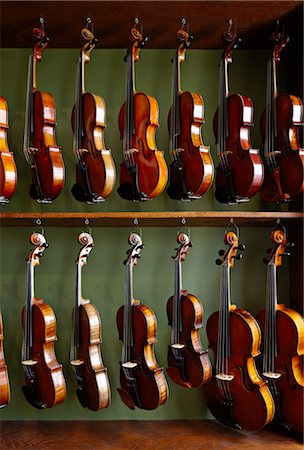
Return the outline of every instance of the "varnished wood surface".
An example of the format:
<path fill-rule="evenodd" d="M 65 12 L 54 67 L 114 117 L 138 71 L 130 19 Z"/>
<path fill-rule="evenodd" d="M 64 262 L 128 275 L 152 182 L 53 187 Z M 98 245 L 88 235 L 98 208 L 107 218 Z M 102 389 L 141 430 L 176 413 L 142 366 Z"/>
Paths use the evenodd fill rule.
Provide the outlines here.
<path fill-rule="evenodd" d="M 225 427 L 214 421 L 191 420 L 187 421 L 158 421 L 68 421 L 64 422 L 50 421 L 18 421 L 2 422 L 1 429 L 0 448 L 4 450 L 19 449 L 30 449 L 41 450 L 46 448 L 50 450 L 61 449 L 69 450 L 94 449 L 100 449 L 173 450 L 224 449 L 231 450 L 246 448 L 265 449 L 301 449 L 302 445 L 299 436 L 286 434 L 269 429 L 264 429 L 258 433 L 249 433 L 239 432 Z"/>
<path fill-rule="evenodd" d="M 176 48 L 176 30 L 181 18 L 185 17 L 190 25 L 190 31 L 195 37 L 192 48 L 222 48 L 221 37 L 226 27 L 227 21 L 231 16 L 236 23 L 237 31 L 243 39 L 241 48 L 260 49 L 268 48 L 270 35 L 276 20 L 284 22 L 286 32 L 301 39 L 302 33 L 303 2 L 291 0 L 275 1 L 167 1 L 83 1 L 21 1 L 5 1 L 1 0 L 1 47 L 32 47 L 32 28 L 39 25 L 39 16 L 45 17 L 46 23 L 46 30 L 50 38 L 50 48 L 78 48 L 81 43 L 80 28 L 85 25 L 85 21 L 88 16 L 94 20 L 95 34 L 98 39 L 97 48 L 127 48 L 129 44 L 128 31 L 135 17 L 139 18 L 144 25 L 144 33 L 151 37 L 146 48 Z"/>
<path fill-rule="evenodd" d="M 79 226 L 83 225 L 85 219 L 89 219 L 91 227 L 128 227 L 134 225 L 134 219 L 138 219 L 140 226 L 160 227 L 165 226 L 172 227 L 181 225 L 181 220 L 186 219 L 186 226 L 206 226 L 210 227 L 223 226 L 227 225 L 230 218 L 233 218 L 239 226 L 263 227 L 274 225 L 275 220 L 280 219 L 286 224 L 296 223 L 301 225 L 304 218 L 304 213 L 300 212 L 270 212 L 228 211 L 167 211 L 165 212 L 103 212 L 99 213 L 77 212 L 53 212 L 47 213 L 39 212 L 31 213 L 33 212 L 0 213 L 0 226 L 34 226 L 37 219 L 41 219 L 43 226 Z"/>

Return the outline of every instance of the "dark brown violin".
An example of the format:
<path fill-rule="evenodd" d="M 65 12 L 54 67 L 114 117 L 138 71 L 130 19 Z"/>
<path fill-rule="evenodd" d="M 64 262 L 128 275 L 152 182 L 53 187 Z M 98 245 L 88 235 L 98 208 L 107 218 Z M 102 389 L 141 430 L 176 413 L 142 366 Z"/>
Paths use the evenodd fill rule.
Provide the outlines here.
<path fill-rule="evenodd" d="M 209 341 L 209 345 L 214 355 L 214 376 L 205 389 L 208 408 L 217 420 L 233 428 L 254 431 L 258 430 L 271 421 L 274 415 L 274 402 L 269 390 L 265 381 L 258 374 L 255 363 L 255 359 L 260 353 L 261 332 L 252 314 L 230 303 L 230 270 L 233 266 L 235 259 L 239 259 L 242 255 L 238 254 L 238 250 L 244 250 L 245 246 L 239 243 L 237 234 L 233 231 L 226 230 L 224 242 L 229 246 L 228 250 L 220 250 L 219 254 L 224 256 L 216 261 L 222 268 L 220 299 L 220 310 L 211 315 L 207 323 L 207 334 Z"/>
<path fill-rule="evenodd" d="M 87 41 L 81 50 L 78 60 L 76 103 L 73 109 L 72 116 L 72 124 L 74 135 L 73 149 L 76 160 L 76 182 L 72 189 L 72 193 L 76 200 L 91 203 L 99 203 L 104 201 L 108 197 L 112 190 L 115 182 L 115 167 L 110 150 L 106 148 L 104 137 L 104 130 L 106 127 L 106 106 L 104 100 L 100 97 L 85 90 L 84 70 L 85 64 L 90 61 L 90 54 L 95 46 L 97 40 L 93 33 L 88 27 L 90 24 L 92 30 L 92 23 L 90 17 L 87 20 L 87 27 L 82 29 L 81 33 L 83 38 Z"/>
<path fill-rule="evenodd" d="M 304 183 L 303 178 L 304 170 L 304 149 L 300 148 L 299 135 L 299 130 L 303 125 L 303 104 L 299 97 L 292 95 L 278 93 L 277 78 L 277 64 L 280 60 L 280 53 L 287 44 L 289 40 L 288 36 L 278 30 L 279 23 L 277 28 L 272 35 L 271 39 L 274 45 L 271 57 L 268 62 L 267 73 L 266 108 L 261 119 L 261 130 L 264 143 L 263 156 L 266 168 L 265 179 L 261 192 L 261 198 L 266 202 L 286 202 L 302 194 L 304 190 Z"/>
<path fill-rule="evenodd" d="M 0 409 L 6 406 L 10 401 L 10 387 L 7 366 L 5 360 L 3 344 L 4 337 L 3 334 L 3 327 L 2 314 L 0 310 Z"/>
<path fill-rule="evenodd" d="M 118 189 L 118 193 L 122 198 L 135 201 L 145 201 L 153 198 L 160 194 L 164 189 L 166 185 L 168 176 L 167 171 L 167 166 L 165 161 L 163 151 L 157 150 L 155 139 L 155 132 L 158 125 L 158 105 L 155 98 L 142 92 L 136 92 L 135 87 L 135 63 L 139 58 L 139 52 L 144 46 L 148 38 L 143 36 L 136 28 L 139 19 L 136 19 L 136 25 L 131 29 L 130 38 L 132 44 L 125 59 L 127 66 L 127 97 L 126 101 L 122 106 L 119 115 L 119 126 L 121 137 L 123 140 L 123 150 L 124 160 L 121 165 L 120 176 L 120 185 Z"/>
<path fill-rule="evenodd" d="M 202 347 L 199 334 L 199 329 L 203 327 L 203 309 L 201 304 L 195 296 L 182 289 L 182 279 L 181 266 L 188 252 L 188 248 L 192 246 L 187 234 L 181 232 L 177 237 L 177 241 L 180 245 L 174 258 L 175 262 L 174 295 L 170 297 L 167 303 L 167 313 L 169 324 L 172 328 L 171 339 L 171 343 L 168 348 L 168 367 L 166 371 L 172 381 L 184 387 L 198 387 L 210 380 L 212 376 L 212 369 L 207 350 Z"/>
<path fill-rule="evenodd" d="M 0 204 L 7 204 L 15 192 L 17 185 L 17 170 L 14 158 L 14 154 L 9 150 L 7 138 L 7 131 L 9 126 L 8 121 L 8 108 L 7 103 L 4 97 L 0 96 Z"/>
<path fill-rule="evenodd" d="M 202 96 L 199 94 L 181 90 L 180 75 L 180 64 L 185 58 L 185 53 L 193 40 L 193 36 L 189 35 L 184 29 L 186 20 L 182 18 L 182 27 L 177 33 L 179 45 L 175 56 L 172 61 L 173 65 L 173 74 L 172 78 L 173 92 L 173 100 L 168 119 L 168 123 L 170 136 L 170 153 L 172 160 L 170 167 L 170 180 L 167 192 L 171 198 L 185 201 L 189 200 L 199 199 L 208 190 L 212 183 L 214 170 L 213 163 L 210 153 L 210 147 L 205 146 L 202 140 L 201 133 L 201 128 L 204 121 L 204 104 Z"/>
<path fill-rule="evenodd" d="M 156 341 L 156 335 L 157 323 L 155 315 L 151 309 L 133 298 L 133 267 L 140 256 L 140 251 L 143 246 L 140 236 L 133 232 L 129 238 L 129 242 L 132 247 L 127 253 L 127 258 L 124 262 L 126 270 L 125 291 L 125 297 L 124 306 L 120 307 L 117 313 L 117 324 L 119 332 L 119 336 L 122 341 L 122 357 L 120 365 L 120 380 L 121 386 L 118 391 L 123 402 L 131 409 L 135 409 L 135 406 L 148 410 L 152 410 L 162 405 L 166 402 L 168 395 L 168 387 L 162 368 L 158 366 L 153 347 Z"/>
<path fill-rule="evenodd" d="M 77 385 L 77 395 L 81 405 L 95 411 L 102 409 L 107 408 L 110 402 L 110 387 L 106 368 L 103 363 L 100 349 L 101 337 L 101 321 L 99 313 L 97 309 L 89 300 L 82 297 L 82 269 L 87 263 L 87 258 L 91 251 L 94 244 L 92 236 L 89 233 L 83 232 L 78 236 L 78 241 L 83 247 L 79 253 L 76 263 L 76 289 L 75 304 L 73 314 L 73 340 L 71 348 L 71 363 L 75 370 Z"/>
<path fill-rule="evenodd" d="M 31 168 L 32 176 L 32 184 L 30 188 L 30 194 L 33 199 L 41 203 L 51 203 L 60 193 L 63 187 L 65 174 L 63 160 L 60 147 L 57 146 L 55 138 L 56 113 L 54 99 L 52 95 L 41 91 L 37 89 L 36 73 L 36 64 L 42 60 L 42 54 L 48 43 L 49 39 L 44 30 L 44 20 L 40 18 L 41 28 L 33 28 L 33 35 L 35 43 L 33 53 L 29 55 L 27 99 L 23 151 L 26 159 Z"/>
<path fill-rule="evenodd" d="M 56 331 L 56 319 L 53 309 L 40 298 L 35 297 L 34 290 L 34 268 L 40 264 L 40 258 L 48 245 L 44 236 L 39 233 L 33 233 L 30 238 L 31 242 L 36 247 L 30 252 L 27 263 L 27 287 L 26 304 L 22 312 L 22 320 L 24 329 L 24 333 L 22 351 L 22 365 L 24 370 L 26 385 L 22 387 L 25 397 L 32 406 L 39 409 L 50 408 L 63 402 L 66 396 L 66 386 L 61 364 L 57 361 L 54 349 L 54 341 L 57 340 Z"/>
<path fill-rule="evenodd" d="M 288 250 L 293 244 L 287 242 L 286 231 L 283 227 L 274 230 L 271 234 L 273 248 L 268 250 L 268 257 L 264 261 L 267 265 L 266 309 L 258 314 L 257 319 L 262 331 L 262 355 L 261 364 L 263 377 L 267 381 L 276 405 L 276 413 L 275 420 L 288 429 L 299 432 L 303 431 L 304 378 L 303 369 L 304 341 L 304 319 L 299 313 L 278 303 L 277 268 L 282 265 L 283 256 L 290 254 Z"/>
<path fill-rule="evenodd" d="M 249 97 L 238 94 L 230 94 L 228 84 L 228 64 L 232 62 L 232 55 L 233 51 L 239 44 L 240 38 L 236 33 L 231 31 L 232 24 L 234 24 L 230 18 L 228 31 L 222 37 L 225 47 L 220 63 L 219 76 L 219 107 L 214 118 L 214 131 L 217 141 L 219 164 L 216 174 L 216 183 L 215 197 L 221 203 L 235 204 L 248 201 L 254 195 L 255 195 L 262 185 L 264 172 L 262 162 L 259 154 L 259 150 L 252 148 L 250 140 L 250 128 L 253 124 L 253 104 Z"/>

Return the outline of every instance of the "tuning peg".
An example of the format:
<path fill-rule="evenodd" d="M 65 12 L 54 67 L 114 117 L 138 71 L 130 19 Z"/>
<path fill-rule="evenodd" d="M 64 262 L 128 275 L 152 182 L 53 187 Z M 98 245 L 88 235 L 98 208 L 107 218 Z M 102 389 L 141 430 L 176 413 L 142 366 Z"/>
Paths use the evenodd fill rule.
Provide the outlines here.
<path fill-rule="evenodd" d="M 232 257 L 237 260 L 241 260 L 243 257 L 243 255 L 242 254 L 238 254 Z"/>
<path fill-rule="evenodd" d="M 246 249 L 246 245 L 244 244 L 239 244 L 237 248 L 238 250 L 243 251 Z"/>
<path fill-rule="evenodd" d="M 287 251 L 283 252 L 283 253 L 279 255 L 282 256 L 290 256 L 291 253 L 289 252 L 285 252 Z"/>
<path fill-rule="evenodd" d="M 285 247 L 292 248 L 296 245 L 292 242 L 289 242 L 285 245 L 287 246 Z"/>
<path fill-rule="evenodd" d="M 222 264 L 222 260 L 220 259 L 216 259 L 216 262 L 215 260 L 216 265 L 221 265 Z"/>
<path fill-rule="evenodd" d="M 135 258 L 140 259 L 141 257 L 141 255 L 139 254 L 137 254 L 136 253 Z"/>
<path fill-rule="evenodd" d="M 222 256 L 225 254 L 225 250 L 224 249 L 220 249 L 218 252 L 219 255 Z"/>
<path fill-rule="evenodd" d="M 38 252 L 37 255 L 40 259 L 41 256 L 42 258 L 43 252 Z"/>

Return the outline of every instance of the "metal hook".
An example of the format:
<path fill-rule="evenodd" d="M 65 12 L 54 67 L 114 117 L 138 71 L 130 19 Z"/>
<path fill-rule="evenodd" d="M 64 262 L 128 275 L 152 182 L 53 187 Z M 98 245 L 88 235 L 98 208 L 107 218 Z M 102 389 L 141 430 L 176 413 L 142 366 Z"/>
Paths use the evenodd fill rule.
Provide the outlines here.
<path fill-rule="evenodd" d="M 276 224 L 275 228 L 278 229 L 280 229 L 281 228 L 285 235 L 287 235 L 287 231 L 285 226 L 282 223 L 280 219 L 278 219 L 276 220 Z"/>
<path fill-rule="evenodd" d="M 237 237 L 239 238 L 239 228 L 234 221 L 234 219 L 232 218 L 230 218 L 229 222 L 225 230 L 225 234 L 227 233 L 228 229 L 232 227 L 235 228 Z"/>
<path fill-rule="evenodd" d="M 187 221 L 187 219 L 186 218 L 182 218 L 181 221 L 180 220 L 182 226 L 185 227 L 186 227 Z M 191 236 L 191 231 L 189 227 L 187 227 L 187 234 L 189 238 L 189 241 Z M 180 230 L 178 230 L 177 233 L 178 236 L 180 234 Z"/>
<path fill-rule="evenodd" d="M 139 231 L 139 235 L 141 239 L 142 237 L 142 230 L 139 226 L 139 220 L 136 218 L 135 217 L 133 221 L 133 225 L 135 225 L 138 229 Z"/>
<path fill-rule="evenodd" d="M 89 29 L 94 35 L 93 24 L 92 19 L 89 17 L 87 17 L 86 20 L 86 28 Z"/>
<path fill-rule="evenodd" d="M 43 230 L 41 219 L 37 219 L 35 223 L 37 223 L 35 224 L 41 228 L 41 233 L 44 237 L 44 228 Z"/>
<path fill-rule="evenodd" d="M 44 29 L 45 19 L 42 17 L 41 16 L 39 20 L 40 22 L 40 27 L 43 33 L 45 30 Z"/>
<path fill-rule="evenodd" d="M 84 220 L 84 224 L 87 226 L 89 234 L 92 236 L 92 232 L 90 226 L 89 228 L 89 224 L 90 222 L 88 218 Z"/>

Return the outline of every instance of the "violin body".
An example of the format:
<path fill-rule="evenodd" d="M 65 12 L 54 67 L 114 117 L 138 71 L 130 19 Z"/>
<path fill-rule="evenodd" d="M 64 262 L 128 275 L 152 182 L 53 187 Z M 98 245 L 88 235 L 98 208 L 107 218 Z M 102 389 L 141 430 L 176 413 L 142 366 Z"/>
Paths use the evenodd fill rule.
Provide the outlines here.
<path fill-rule="evenodd" d="M 282 376 L 274 381 L 269 381 L 269 384 L 274 383 L 278 394 L 272 392 L 276 405 L 276 419 L 287 428 L 297 432 L 303 432 L 304 377 L 303 368 L 304 342 L 304 319 L 299 313 L 291 309 L 287 308 L 282 304 L 279 304 L 276 313 L 276 331 L 277 355 L 274 359 L 274 371 Z M 257 316 L 257 320 L 261 328 L 262 334 L 264 337 L 265 329 L 265 311 L 261 311 Z"/>
<path fill-rule="evenodd" d="M 33 343 L 30 352 L 30 357 L 36 364 L 27 367 L 34 372 L 34 376 L 31 381 L 30 376 L 25 375 L 26 386 L 23 387 L 24 394 L 28 401 L 35 407 L 39 409 L 50 408 L 64 401 L 66 394 L 66 385 L 62 369 L 62 365 L 57 361 L 54 349 L 54 341 L 57 340 L 56 333 L 56 319 L 53 309 L 41 299 L 34 298 L 32 308 L 32 333 Z M 25 308 L 23 308 L 22 317 L 24 327 L 25 325 Z"/>
<path fill-rule="evenodd" d="M 30 189 L 31 197 L 37 200 L 42 200 L 53 201 L 60 193 L 64 184 L 64 165 L 60 148 L 57 146 L 55 138 L 56 113 L 54 99 L 50 93 L 45 93 L 35 89 L 33 97 L 33 123 L 34 127 L 33 140 L 33 145 L 36 150 L 34 153 L 34 159 L 35 163 L 32 167 L 32 177 L 33 183 Z"/>
<path fill-rule="evenodd" d="M 5 360 L 3 344 L 4 337 L 3 336 L 3 328 L 2 315 L 0 311 L 0 409 L 6 406 L 10 401 L 10 388 L 8 375 L 7 366 Z"/>
<path fill-rule="evenodd" d="M 260 354 L 259 347 L 261 338 L 259 328 L 254 318 L 245 310 L 232 306 L 230 313 L 230 347 L 231 351 L 228 363 L 228 372 L 235 377 L 230 381 L 220 381 L 214 376 L 204 391 L 209 409 L 217 420 L 231 427 L 239 429 L 245 429 L 251 431 L 257 431 L 272 420 L 274 413 L 274 402 L 267 386 L 266 382 L 261 379 L 256 369 L 255 362 L 255 358 Z M 217 347 L 219 324 L 219 312 L 214 312 L 208 320 L 206 329 L 209 342 L 209 347 L 213 350 L 215 361 L 217 357 Z M 223 394 L 229 392 L 228 400 Z"/>
<path fill-rule="evenodd" d="M 263 181 L 264 174 L 262 162 L 258 150 L 252 149 L 250 138 L 250 128 L 253 124 L 252 120 L 253 116 L 253 104 L 249 97 L 238 94 L 234 94 L 227 97 L 227 107 L 228 135 L 225 141 L 225 149 L 223 157 L 227 161 L 226 166 L 230 168 L 230 173 L 226 173 L 225 165 L 222 160 L 217 168 L 215 182 L 216 188 L 215 195 L 217 200 L 221 203 L 228 203 L 238 199 L 248 199 L 257 193 L 261 186 Z M 214 133 L 217 139 L 218 133 L 218 110 L 214 119 Z"/>
<path fill-rule="evenodd" d="M 170 197 L 179 199 L 183 198 L 183 190 L 199 197 L 203 195 L 208 190 L 212 183 L 213 179 L 213 163 L 210 153 L 210 148 L 204 145 L 201 135 L 201 127 L 204 122 L 204 103 L 201 95 L 185 91 L 179 94 L 179 103 L 180 133 L 177 137 L 177 149 L 172 151 L 178 151 L 178 158 L 181 162 L 182 172 L 174 160 L 170 166 L 170 183 L 168 189 L 168 193 Z M 170 133 L 172 106 L 168 118 L 169 131 Z"/>
<path fill-rule="evenodd" d="M 181 305 L 182 329 L 179 335 L 179 343 L 184 345 L 184 348 L 180 350 L 178 359 L 174 354 L 174 352 L 171 346 L 168 347 L 168 364 L 167 373 L 173 381 L 185 387 L 198 387 L 211 379 L 212 373 L 212 369 L 207 350 L 203 349 L 200 341 L 199 330 L 203 325 L 203 309 L 201 304 L 196 297 L 184 291 L 184 295 L 181 296 Z M 171 296 L 167 303 L 167 313 L 169 325 L 172 327 L 173 319 L 173 296 Z"/>
<path fill-rule="evenodd" d="M 77 394 L 80 401 L 83 406 L 95 411 L 108 407 L 110 400 L 110 388 L 107 374 L 107 370 L 104 366 L 102 359 L 100 349 L 101 337 L 101 321 L 98 311 L 94 305 L 90 303 L 83 303 L 79 308 L 80 331 L 79 342 L 78 357 L 84 363 L 76 367 L 77 378 L 79 379 L 78 385 Z"/>
<path fill-rule="evenodd" d="M 303 193 L 304 189 L 303 173 L 304 165 L 304 150 L 300 147 L 299 130 L 303 122 L 303 106 L 300 98 L 292 95 L 280 94 L 275 97 L 276 113 L 276 127 L 277 133 L 274 140 L 274 147 L 276 166 L 275 170 L 265 170 L 265 180 L 261 192 L 261 198 L 266 202 L 284 202 L 296 197 Z M 261 132 L 264 142 L 265 138 L 265 111 L 261 119 Z"/>
<path fill-rule="evenodd" d="M 9 199 L 12 197 L 15 192 L 17 185 L 17 170 L 15 162 L 13 153 L 9 151 L 8 143 L 7 139 L 8 121 L 8 110 L 7 103 L 4 97 L 0 96 L 0 163 L 0 203 L 8 203 Z"/>
<path fill-rule="evenodd" d="M 156 331 L 157 325 L 156 318 L 152 310 L 138 301 L 134 300 L 132 307 L 132 318 L 133 344 L 130 357 L 131 361 L 137 363 L 136 367 L 128 369 L 129 374 L 127 377 L 125 371 L 121 364 L 120 373 L 120 380 L 122 389 L 118 389 L 122 399 L 127 406 L 132 409 L 136 406 L 143 409 L 152 410 L 165 403 L 167 399 L 168 391 L 166 380 L 164 376 L 162 368 L 158 366 L 154 352 L 153 345 L 156 341 Z M 117 323 L 120 339 L 123 340 L 124 317 L 124 305 L 117 311 Z"/>
<path fill-rule="evenodd" d="M 154 97 L 143 93 L 133 93 L 134 109 L 134 131 L 131 144 L 133 149 L 132 156 L 137 167 L 137 180 L 139 191 L 143 193 L 150 199 L 154 198 L 164 190 L 167 182 L 167 166 L 165 161 L 163 152 L 156 148 L 155 135 L 156 128 L 159 126 L 158 121 L 158 104 Z M 128 169 L 125 160 L 121 165 L 119 194 L 124 198 L 133 199 L 134 195 L 134 178 Z M 119 115 L 119 127 L 122 139 L 124 133 L 126 110 L 126 101 L 122 106 Z"/>
<path fill-rule="evenodd" d="M 112 191 L 115 181 L 115 167 L 110 150 L 106 149 L 104 138 L 104 130 L 106 127 L 106 106 L 104 101 L 101 97 L 91 93 L 87 92 L 82 94 L 83 122 L 83 134 L 81 140 L 81 147 L 82 159 L 84 163 L 83 167 L 76 163 L 76 183 L 77 189 L 82 191 L 82 200 L 86 200 L 86 193 L 88 185 L 92 193 L 103 198 L 107 198 Z M 75 105 L 72 114 L 72 123 L 73 131 L 75 132 L 75 109 Z"/>

